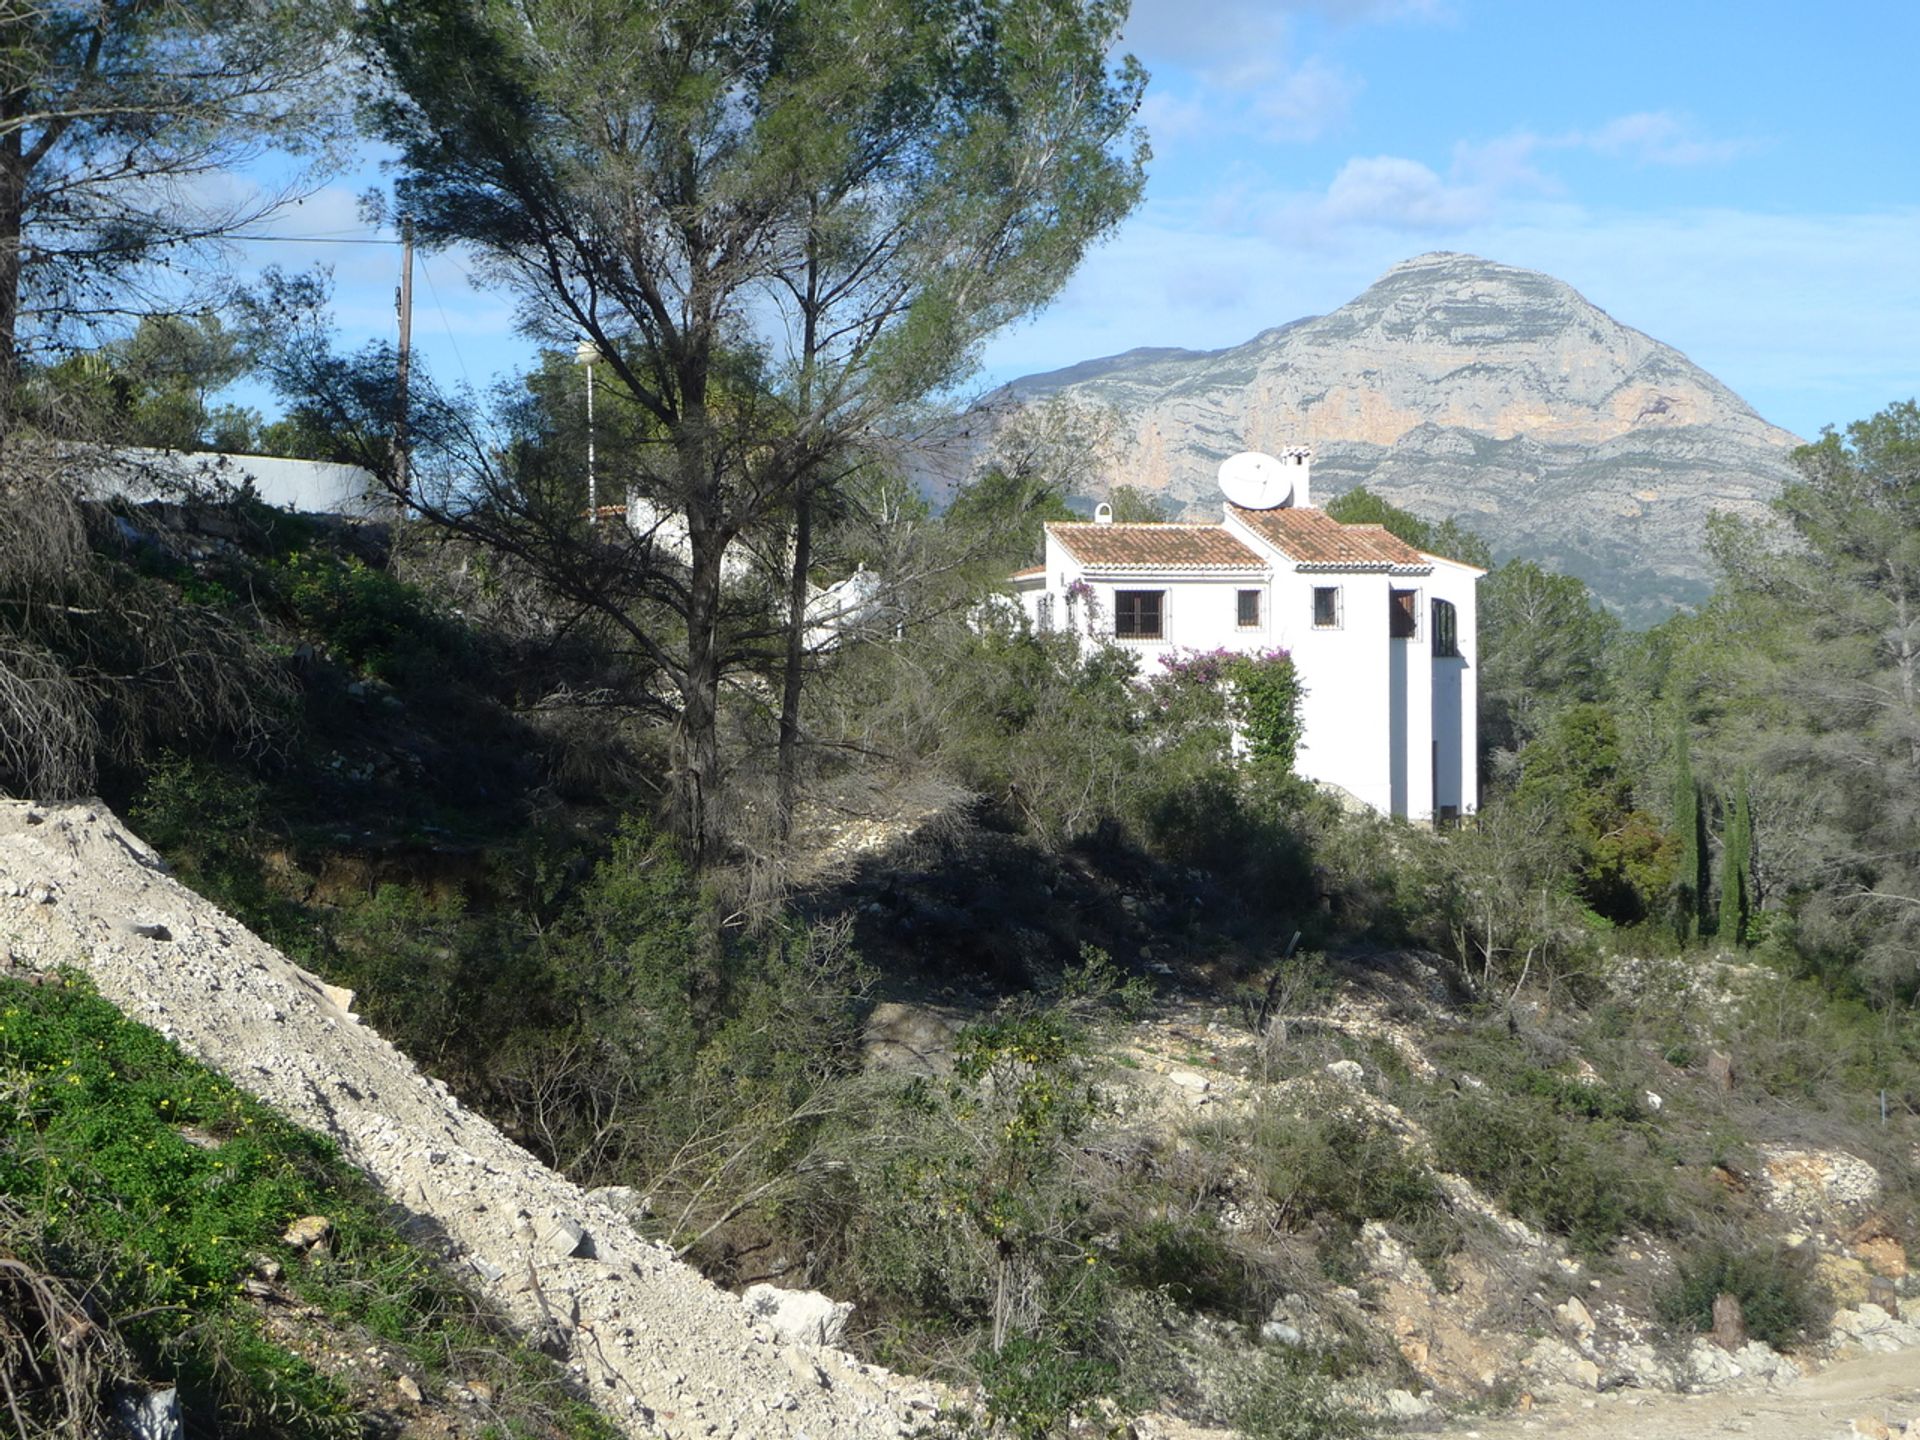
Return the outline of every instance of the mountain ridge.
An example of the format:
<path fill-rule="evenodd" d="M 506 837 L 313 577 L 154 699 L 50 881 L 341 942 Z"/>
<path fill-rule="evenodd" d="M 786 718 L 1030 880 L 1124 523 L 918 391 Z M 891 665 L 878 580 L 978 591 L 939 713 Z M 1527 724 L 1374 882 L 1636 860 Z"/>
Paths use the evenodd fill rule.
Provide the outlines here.
<path fill-rule="evenodd" d="M 1616 613 L 1641 624 L 1704 598 L 1711 582 L 1703 544 L 1706 517 L 1716 509 L 1757 517 L 1793 473 L 1787 457 L 1799 438 L 1763 419 L 1729 387 L 1674 348 L 1620 322 L 1557 277 L 1457 252 L 1434 252 L 1399 262 L 1347 305 L 1269 328 L 1239 345 L 1211 351 L 1146 346 L 1012 381 L 995 398 L 1016 407 L 1056 396 L 1118 412 L 1124 437 L 1104 460 L 1114 479 L 1163 496 L 1180 514 L 1211 514 L 1218 501 L 1215 471 L 1227 454 L 1305 441 L 1315 450 L 1315 493 L 1322 501 L 1359 483 L 1427 519 L 1457 518 L 1485 535 L 1500 557 L 1524 555 L 1581 577 Z"/>

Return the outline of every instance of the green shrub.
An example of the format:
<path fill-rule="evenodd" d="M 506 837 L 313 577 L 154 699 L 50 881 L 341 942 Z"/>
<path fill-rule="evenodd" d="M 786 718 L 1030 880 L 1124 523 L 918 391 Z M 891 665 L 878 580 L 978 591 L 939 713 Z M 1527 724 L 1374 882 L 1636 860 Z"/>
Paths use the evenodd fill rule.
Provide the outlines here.
<path fill-rule="evenodd" d="M 1552 1099 L 1523 1094 L 1480 1093 L 1454 1096 L 1426 1118 L 1438 1165 L 1466 1176 L 1509 1211 L 1569 1241 L 1578 1251 L 1600 1255 L 1631 1229 L 1672 1230 L 1676 1215 L 1669 1167 L 1650 1154 L 1644 1129 L 1615 1120 L 1591 1120 L 1561 1112 Z"/>
<path fill-rule="evenodd" d="M 426 659 L 431 669 L 444 665 L 448 653 L 464 648 L 466 632 L 441 624 L 422 590 L 357 558 L 309 548 L 267 567 L 283 604 L 295 624 L 346 666 L 388 679 L 398 678 L 411 663 Z"/>
<path fill-rule="evenodd" d="M 257 1255 L 280 1261 L 293 1294 L 340 1326 L 359 1328 L 407 1351 L 429 1375 L 446 1371 L 451 1356 L 494 1352 L 523 1375 L 508 1409 L 567 1416 L 566 1433 L 603 1435 L 611 1432 L 574 1398 L 555 1367 L 531 1360 L 420 1252 L 387 1227 L 385 1202 L 361 1176 L 342 1165 L 330 1143 L 283 1120 L 146 1028 L 130 1023 L 76 980 L 41 987 L 0 979 L 0 1203 L 32 1224 L 24 1238 L 44 1266 L 77 1279 L 119 1329 L 145 1374 L 176 1377 L 191 1430 L 239 1436 L 359 1436 L 363 1428 L 342 1386 L 270 1337 L 240 1287 Z M 334 1223 L 329 1258 L 302 1260 L 280 1238 L 292 1219 L 321 1213 Z"/>
<path fill-rule="evenodd" d="M 1142 1224 L 1138 1219 L 1120 1231 L 1113 1262 L 1130 1284 L 1164 1293 L 1186 1310 L 1203 1311 L 1252 1325 L 1264 1318 L 1279 1288 L 1206 1217 L 1150 1217 Z"/>
<path fill-rule="evenodd" d="M 1285 1224 L 1295 1228 L 1328 1221 L 1352 1234 L 1369 1220 L 1384 1222 L 1404 1236 L 1418 1258 L 1433 1269 L 1457 1246 L 1458 1230 L 1447 1209 L 1442 1191 L 1426 1169 L 1387 1128 L 1358 1113 L 1330 1108 L 1300 1115 L 1271 1104 L 1256 1114 L 1250 1125 L 1251 1165 Z"/>
<path fill-rule="evenodd" d="M 1341 1402 L 1328 1378 L 1308 1360 L 1267 1350 L 1239 1377 L 1232 1417 L 1235 1428 L 1250 1440 L 1351 1440 L 1368 1434 L 1371 1429 L 1364 1416 Z"/>
<path fill-rule="evenodd" d="M 1739 1301 L 1750 1337 L 1781 1349 L 1790 1348 L 1823 1331 L 1832 1307 L 1816 1286 L 1809 1257 L 1798 1251 L 1776 1246 L 1741 1248 L 1722 1242 L 1681 1258 L 1672 1282 L 1655 1298 L 1659 1319 L 1685 1334 L 1704 1333 L 1712 1328 L 1714 1303 L 1719 1294 L 1731 1294 Z"/>

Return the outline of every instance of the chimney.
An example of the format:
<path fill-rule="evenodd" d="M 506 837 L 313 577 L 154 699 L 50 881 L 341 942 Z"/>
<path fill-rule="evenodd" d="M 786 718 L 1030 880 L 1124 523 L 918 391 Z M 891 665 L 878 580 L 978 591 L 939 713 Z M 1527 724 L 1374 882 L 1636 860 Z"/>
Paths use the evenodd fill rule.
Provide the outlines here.
<path fill-rule="evenodd" d="M 1310 508 L 1312 504 L 1309 485 L 1311 446 L 1297 445 L 1284 449 L 1280 457 L 1292 484 L 1292 508 Z"/>
<path fill-rule="evenodd" d="M 1113 523 L 1113 508 L 1111 504 L 1102 501 L 1096 506 L 1094 514 L 1094 524 L 1109 525 Z"/>

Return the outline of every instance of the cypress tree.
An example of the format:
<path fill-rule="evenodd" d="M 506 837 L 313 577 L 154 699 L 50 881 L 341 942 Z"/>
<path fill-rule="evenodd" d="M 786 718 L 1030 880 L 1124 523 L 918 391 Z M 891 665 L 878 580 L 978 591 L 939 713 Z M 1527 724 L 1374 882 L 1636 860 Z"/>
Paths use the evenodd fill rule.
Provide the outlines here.
<path fill-rule="evenodd" d="M 1723 941 L 1735 945 L 1746 944 L 1751 902 L 1751 819 L 1748 778 L 1743 772 L 1735 790 L 1723 843 L 1720 887 L 1718 932 Z"/>
<path fill-rule="evenodd" d="M 1672 828 L 1681 845 L 1681 856 L 1676 871 L 1673 899 L 1673 916 L 1676 937 L 1683 946 L 1692 937 L 1701 907 L 1701 875 L 1703 860 L 1700 838 L 1701 817 L 1698 793 L 1691 767 L 1687 718 L 1683 712 L 1677 719 L 1674 749 Z"/>

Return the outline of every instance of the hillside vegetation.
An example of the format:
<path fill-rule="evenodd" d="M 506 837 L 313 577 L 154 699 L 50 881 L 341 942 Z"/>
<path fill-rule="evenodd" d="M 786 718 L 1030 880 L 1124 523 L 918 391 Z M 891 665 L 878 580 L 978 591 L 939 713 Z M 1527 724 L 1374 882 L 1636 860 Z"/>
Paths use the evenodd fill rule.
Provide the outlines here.
<path fill-rule="evenodd" d="M 1343 811 L 1271 760 L 1230 758 L 1231 701 L 1208 666 L 1177 667 L 1136 690 L 1128 661 L 939 606 L 902 636 L 844 647 L 811 685 L 809 799 L 791 851 L 760 850 L 747 811 L 733 845 L 696 867 L 661 818 L 654 723 L 645 713 L 552 705 L 570 682 L 620 663 L 589 636 L 517 625 L 539 594 L 477 587 L 478 552 L 413 531 L 313 525 L 240 501 L 225 506 L 81 511 L 94 586 L 161 588 L 276 678 L 259 736 L 129 725 L 98 771 L 105 792 L 194 884 L 327 979 L 354 988 L 370 1021 L 542 1157 L 585 1185 L 630 1185 L 644 1200 L 642 1224 L 726 1283 L 817 1287 L 857 1305 L 847 1344 L 890 1365 L 984 1387 L 984 1413 L 1033 1436 L 1101 1406 L 1168 1409 L 1258 1435 L 1340 1434 L 1401 1395 L 1480 1404 L 1573 1375 L 1579 1361 L 1542 1350 L 1534 1369 L 1479 1365 L 1444 1326 L 1409 1344 L 1386 1320 L 1420 1301 L 1524 1352 L 1573 1289 L 1599 1318 L 1585 1353 L 1639 1384 L 1683 1383 L 1719 1294 L 1739 1297 L 1751 1336 L 1802 1356 L 1826 1343 L 1833 1308 L 1895 1298 L 1915 1231 L 1913 984 L 1876 897 L 1821 870 L 1875 814 L 1830 809 L 1819 768 L 1833 751 L 1778 700 L 1747 705 L 1739 666 L 1721 663 L 1712 692 L 1687 680 L 1736 626 L 1770 622 L 1779 665 L 1799 641 L 1743 587 L 1779 581 L 1795 552 L 1771 551 L 1762 575 L 1733 571 L 1722 603 L 1638 640 L 1595 620 L 1574 583 L 1511 566 L 1489 579 L 1490 798 L 1476 827 L 1438 835 Z M 1878 1175 L 1871 1203 L 1808 1218 L 1775 1202 L 1778 1155 L 1838 1150 Z M 914 522 L 926 550 L 986 557 L 942 582 L 964 597 L 1010 539 L 1044 507 L 1001 481 L 996 514 Z M 873 1036 L 904 1023 L 920 1037 L 918 1062 L 891 1066 Z M 1861 434 L 1808 456 L 1814 468 L 1868 462 Z M 191 1373 L 131 1325 L 148 1373 Z M 273 1198 L 271 1225 L 341 1203 Z M 29 1251 L 29 1263 L 88 1285 L 83 1263 Z M 750 782 L 755 744 L 749 691 L 735 744 Z"/>
<path fill-rule="evenodd" d="M 1177 656 L 1148 675 L 1124 648 L 1029 630 L 1004 590 L 1072 495 L 1152 516 L 1158 500 L 1102 475 L 1104 415 L 1044 407 L 1010 426 L 940 515 L 907 478 L 992 336 L 1046 305 L 1145 193 L 1144 70 L 1121 49 L 1125 4 L 1089 0 L 811 0 L 807 3 L 127 0 L 10 11 L 0 132 L 0 780 L 17 849 L 69 883 L 120 864 L 198 917 L 192 930 L 75 906 L 26 873 L 0 899 L 0 1098 L 0 1428 L 78 1437 L 142 1389 L 176 1385 L 188 1434 L 801 1432 L 886 1430 L 914 1407 L 936 1431 L 1035 1437 L 1202 1424 L 1275 1440 L 1350 1434 L 1564 1389 L 1784 1383 L 1835 1344 L 1910 1347 L 1920 1073 L 1920 409 L 1902 403 L 1794 452 L 1795 478 L 1763 512 L 1753 465 L 1714 482 L 1745 506 L 1711 526 L 1712 595 L 1631 636 L 1565 570 L 1620 554 L 1540 543 L 1485 577 L 1480 641 L 1484 802 L 1470 825 L 1437 833 L 1354 812 L 1292 774 L 1300 680 L 1286 654 Z M 49 972 L 103 955 L 235 1044 L 292 1033 L 270 999 L 309 982 L 181 892 L 91 798 L 123 814 L 182 880 L 362 1006 L 309 1006 L 303 1048 L 247 1078 L 318 1124 L 351 1107 L 398 1149 L 422 1126 L 469 1126 L 498 1168 L 437 1185 L 466 1205 L 442 1227 L 497 1246 L 491 1295 L 571 1368 L 529 1357 L 328 1150 Z M 324 274 L 224 277 L 219 251 L 326 174 L 389 160 L 365 233 L 469 256 L 530 344 L 527 372 L 481 396 L 379 343 L 343 355 Z M 1609 320 L 1572 309 L 1630 351 L 1618 392 L 1661 453 L 1615 427 L 1568 469 L 1582 495 L 1691 467 L 1686 419 L 1731 399 Z M 548 1307 L 522 1231 L 485 1185 L 572 1206 L 579 1193 L 514 1151 L 487 1122 L 598 1198 L 621 1326 L 598 1336 Z M 371 519 L 294 515 L 145 455 L 233 444 L 361 465 L 380 501 Z M 838 1355 L 775 1344 L 659 1246 L 726 1286 L 817 1287 L 855 1306 Z M 1482 540 L 1353 490 L 1338 505 L 1424 544 L 1485 557 Z M 311 1068 L 331 1044 L 373 1055 L 394 1089 L 350 1096 Z M 862 1367 L 866 1360 L 954 1383 L 951 1414 Z M 722 1329 L 754 1393 L 730 1395 L 709 1337 Z M 1667 529 L 1658 594 L 1699 578 Z M 1357 310 L 1281 343 L 1381 328 Z M 1477 380 L 1433 345 L 1443 387 Z M 276 418 L 227 402 L 243 379 Z"/>

